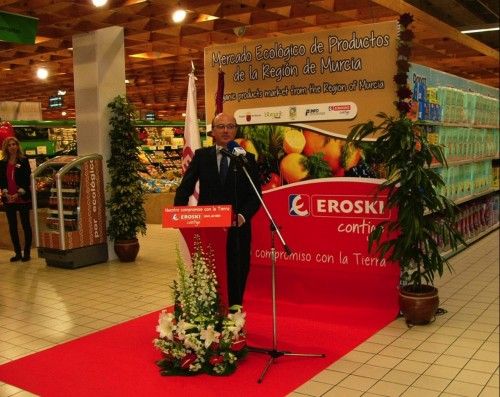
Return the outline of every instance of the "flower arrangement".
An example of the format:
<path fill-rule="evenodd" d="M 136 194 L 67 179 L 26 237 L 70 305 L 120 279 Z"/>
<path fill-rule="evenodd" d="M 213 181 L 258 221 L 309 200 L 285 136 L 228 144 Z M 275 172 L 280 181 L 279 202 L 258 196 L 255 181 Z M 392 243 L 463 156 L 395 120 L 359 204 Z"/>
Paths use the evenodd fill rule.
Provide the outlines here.
<path fill-rule="evenodd" d="M 214 256 L 212 251 L 204 252 L 199 236 L 195 236 L 194 250 L 191 270 L 184 264 L 177 250 L 177 267 L 179 280 L 173 283 L 174 304 L 173 311 L 162 310 L 156 329 L 160 336 L 152 342 L 163 354 L 163 358 L 157 362 L 162 375 L 192 375 L 202 373 L 214 375 L 229 375 L 236 370 L 238 360 L 244 357 L 247 353 L 246 336 L 244 328 L 246 314 L 242 310 L 242 306 L 232 306 L 228 313 L 221 307 L 217 287 L 217 283 L 214 267 Z"/>

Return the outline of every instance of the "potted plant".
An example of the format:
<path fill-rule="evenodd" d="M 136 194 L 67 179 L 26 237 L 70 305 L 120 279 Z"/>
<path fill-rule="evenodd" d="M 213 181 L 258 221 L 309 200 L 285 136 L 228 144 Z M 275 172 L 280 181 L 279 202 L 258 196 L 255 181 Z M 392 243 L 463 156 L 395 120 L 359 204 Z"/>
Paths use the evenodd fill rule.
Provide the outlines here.
<path fill-rule="evenodd" d="M 116 96 L 108 105 L 110 112 L 110 144 L 111 154 L 107 162 L 110 179 L 107 188 L 110 194 L 106 204 L 110 215 L 107 231 L 110 239 L 114 241 L 114 250 L 121 261 L 126 262 L 135 261 L 139 248 L 137 237 L 138 231 L 145 235 L 146 229 L 144 204 L 144 192 L 138 172 L 141 167 L 138 155 L 138 148 L 141 144 L 134 124 L 135 114 L 135 109 L 124 96 Z"/>
<path fill-rule="evenodd" d="M 371 137 L 376 139 L 370 146 L 370 156 L 380 162 L 385 171 L 386 179 L 379 187 L 388 194 L 387 207 L 397 209 L 398 213 L 396 220 L 381 222 L 369 235 L 369 250 L 374 249 L 380 256 L 399 263 L 401 271 L 400 302 L 400 309 L 408 324 L 424 324 L 430 322 L 435 315 L 439 304 L 438 290 L 434 287 L 435 274 L 442 276 L 445 267 L 451 270 L 448 260 L 442 254 L 440 246 L 446 245 L 455 250 L 459 244 L 466 244 L 456 227 L 458 207 L 439 191 L 445 182 L 431 165 L 434 159 L 443 166 L 447 166 L 442 146 L 429 143 L 426 132 L 406 116 L 411 106 L 411 91 L 407 86 L 409 44 L 413 36 L 408 27 L 412 20 L 410 14 L 403 14 L 400 18 L 401 29 L 398 50 L 398 72 L 394 78 L 398 86 L 398 100 L 394 102 L 400 115 L 392 116 L 382 113 L 376 115 L 382 120 L 378 124 L 371 121 L 354 126 L 348 137 L 348 141 L 366 147 L 366 142 L 360 143 L 363 139 Z M 387 237 L 390 232 L 395 232 L 392 237 Z"/>

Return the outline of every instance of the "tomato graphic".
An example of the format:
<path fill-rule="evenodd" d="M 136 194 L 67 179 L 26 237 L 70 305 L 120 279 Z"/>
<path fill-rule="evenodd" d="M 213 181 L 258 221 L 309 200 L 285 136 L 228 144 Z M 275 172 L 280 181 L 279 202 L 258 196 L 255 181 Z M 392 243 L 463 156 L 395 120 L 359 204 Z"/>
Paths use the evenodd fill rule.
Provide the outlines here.
<path fill-rule="evenodd" d="M 281 186 L 281 183 L 280 176 L 275 173 L 272 173 L 271 172 L 269 181 L 261 187 L 262 191 L 263 191 L 275 188 Z"/>

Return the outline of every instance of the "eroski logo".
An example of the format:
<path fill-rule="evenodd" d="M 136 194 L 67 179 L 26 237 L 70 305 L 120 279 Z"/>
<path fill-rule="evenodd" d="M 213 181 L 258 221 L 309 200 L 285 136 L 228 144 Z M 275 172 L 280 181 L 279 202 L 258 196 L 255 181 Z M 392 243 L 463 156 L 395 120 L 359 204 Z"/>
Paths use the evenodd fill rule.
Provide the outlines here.
<path fill-rule="evenodd" d="M 309 206 L 309 196 L 304 194 L 291 194 L 288 201 L 289 203 L 289 214 L 293 216 L 302 216 L 302 217 L 310 215 Z"/>
<path fill-rule="evenodd" d="M 386 197 L 379 196 L 378 199 L 355 196 L 349 196 L 313 195 L 311 201 L 311 208 L 312 216 L 327 217 L 361 217 L 373 219 L 388 219 L 391 211 L 385 207 Z"/>

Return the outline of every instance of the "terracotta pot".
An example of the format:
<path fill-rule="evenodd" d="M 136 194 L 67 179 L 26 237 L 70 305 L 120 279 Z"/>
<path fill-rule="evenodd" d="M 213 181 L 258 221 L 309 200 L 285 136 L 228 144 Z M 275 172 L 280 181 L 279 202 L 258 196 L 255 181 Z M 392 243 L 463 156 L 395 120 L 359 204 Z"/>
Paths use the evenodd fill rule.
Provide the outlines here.
<path fill-rule="evenodd" d="M 411 290 L 411 286 L 405 286 L 400 288 L 399 295 L 399 299 L 400 309 L 408 325 L 422 325 L 427 324 L 434 320 L 436 312 L 439 306 L 439 302 L 438 289 L 432 286 L 426 285 L 422 285 L 420 291 L 416 292 Z"/>
<path fill-rule="evenodd" d="M 133 239 L 127 240 L 116 240 L 114 243 L 114 250 L 121 262 L 132 262 L 136 259 L 140 246 L 137 238 Z"/>

